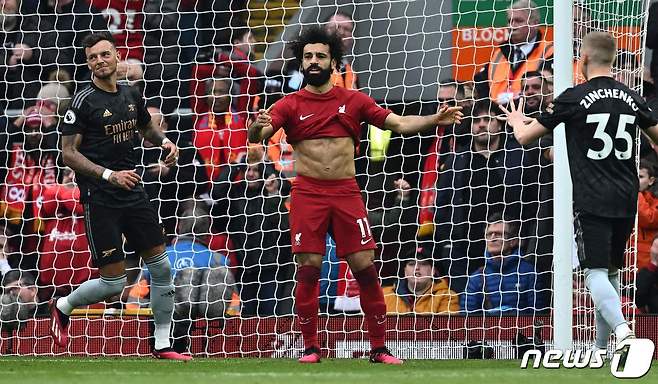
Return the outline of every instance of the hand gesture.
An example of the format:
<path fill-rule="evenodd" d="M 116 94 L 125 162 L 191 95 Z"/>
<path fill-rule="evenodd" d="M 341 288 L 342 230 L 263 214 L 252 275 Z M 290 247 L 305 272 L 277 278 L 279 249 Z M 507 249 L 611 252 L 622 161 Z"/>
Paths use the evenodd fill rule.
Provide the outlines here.
<path fill-rule="evenodd" d="M 266 191 L 269 196 L 277 194 L 279 191 L 279 186 L 280 184 L 278 179 L 277 179 L 275 174 L 271 174 L 265 181 L 264 186 Z"/>
<path fill-rule="evenodd" d="M 174 166 L 177 163 L 179 155 L 179 150 L 176 145 L 172 142 L 169 141 L 165 143 L 160 146 L 166 151 L 168 151 L 168 153 L 164 161 L 165 166 L 170 167 Z"/>
<path fill-rule="evenodd" d="M 508 124 L 513 127 L 516 125 L 521 124 L 532 121 L 532 119 L 527 117 L 523 114 L 524 99 L 520 97 L 518 104 L 518 108 L 515 104 L 514 100 L 510 101 L 508 105 L 509 106 L 509 110 L 504 106 L 500 104 L 500 109 L 506 114 L 497 118 L 500 120 L 507 121 Z"/>
<path fill-rule="evenodd" d="M 260 109 L 256 118 L 256 123 L 258 123 L 261 127 L 264 126 L 270 125 L 272 120 L 270 113 L 275 104 L 272 104 L 269 108 L 265 109 Z"/>
<path fill-rule="evenodd" d="M 443 126 L 447 125 L 460 124 L 463 117 L 462 108 L 463 107 L 459 106 L 451 107 L 447 105 L 442 105 L 436 115 L 436 123 Z"/>
<path fill-rule="evenodd" d="M 126 190 L 131 190 L 141 181 L 141 177 L 133 170 L 125 170 L 121 171 L 114 171 L 110 176 L 108 181 L 112 184 Z"/>
<path fill-rule="evenodd" d="M 393 184 L 394 186 L 398 191 L 398 193 L 397 198 L 400 200 L 404 200 L 409 196 L 410 184 L 405 180 L 401 178 L 396 180 L 395 180 Z"/>

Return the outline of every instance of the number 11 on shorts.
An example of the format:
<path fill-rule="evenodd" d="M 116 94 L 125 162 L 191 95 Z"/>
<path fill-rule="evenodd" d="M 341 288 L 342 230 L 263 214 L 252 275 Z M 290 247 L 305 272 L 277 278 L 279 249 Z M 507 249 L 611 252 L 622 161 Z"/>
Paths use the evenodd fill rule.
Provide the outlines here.
<path fill-rule="evenodd" d="M 359 227 L 361 233 L 361 237 L 365 239 L 367 237 L 371 237 L 371 232 L 369 224 L 367 217 L 363 217 L 365 218 L 360 218 L 356 220 L 357 223 Z M 367 235 L 366 233 L 367 230 Z"/>

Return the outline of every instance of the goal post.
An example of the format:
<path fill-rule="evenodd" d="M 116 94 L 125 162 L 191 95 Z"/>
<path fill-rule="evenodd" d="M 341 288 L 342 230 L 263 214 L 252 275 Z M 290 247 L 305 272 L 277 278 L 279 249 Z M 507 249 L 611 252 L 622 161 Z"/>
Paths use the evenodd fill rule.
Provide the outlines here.
<path fill-rule="evenodd" d="M 555 159 L 554 170 L 554 210 L 553 287 L 554 306 L 553 313 L 554 341 L 556 348 L 564 351 L 573 349 L 573 335 L 572 255 L 574 238 L 573 233 L 572 192 L 571 177 L 567 155 L 564 123 L 554 130 Z M 556 96 L 573 85 L 573 46 L 571 42 L 574 36 L 573 9 L 573 0 L 555 1 L 554 16 L 555 49 L 554 62 L 554 91 Z"/>
<path fill-rule="evenodd" d="M 38 28 L 29 34 L 35 55 L 9 68 L 7 87 L 39 84 L 49 92 L 22 95 L 0 88 L 9 133 L 0 165 L 0 210 L 6 243 L 0 269 L 21 269 L 33 278 L 9 282 L 0 300 L 0 354 L 37 355 L 148 355 L 151 320 L 148 278 L 139 262 L 131 262 L 137 283 L 119 299 L 76 311 L 71 321 L 71 349 L 54 348 L 48 336 L 47 299 L 67 292 L 98 273 L 89 267 L 89 250 L 82 241 L 84 226 L 69 173 L 55 158 L 40 157 L 42 147 L 58 154 L 56 139 L 66 112 L 55 107 L 66 98 L 62 90 L 77 81 L 78 90 L 89 84 L 77 78 L 46 78 L 53 65 L 65 73 L 70 63 L 43 62 L 46 38 L 82 37 L 80 29 L 37 29 L 70 18 L 89 24 L 100 17 L 121 42 L 146 45 L 143 61 L 133 58 L 127 71 L 141 65 L 143 78 L 132 79 L 145 93 L 150 107 L 161 107 L 168 136 L 181 147 L 180 167 L 171 172 L 160 166 L 158 148 L 146 148 L 139 159 L 145 187 L 166 229 L 171 252 L 182 255 L 173 259 L 177 292 L 173 337 L 199 356 L 295 358 L 304 349 L 294 310 L 295 265 L 288 236 L 289 178 L 294 175 L 294 152 L 281 131 L 263 149 L 246 144 L 247 108 L 266 107 L 282 95 L 300 89 L 303 78 L 286 47 L 307 26 L 328 26 L 328 19 L 339 11 L 352 18 L 352 42 L 346 56 L 359 90 L 401 115 L 434 113 L 440 101 L 464 106 L 466 124 L 405 136 L 363 125 L 356 156 L 356 173 L 370 215 L 354 231 L 371 231 L 377 242 L 376 263 L 388 304 L 388 346 L 401 358 L 458 359 L 492 353 L 495 358 L 515 358 L 521 338 L 536 336 L 549 346 L 564 350 L 584 347 L 593 340 L 593 309 L 579 272 L 574 270 L 570 177 L 563 128 L 555 129 L 555 162 L 546 161 L 544 142 L 522 149 L 497 122 L 490 94 L 479 94 L 474 78 L 492 60 L 491 53 L 509 38 L 507 10 L 515 0 L 237 0 L 220 2 L 162 1 L 179 9 L 153 7 L 158 1 L 93 0 L 109 8 L 92 14 L 68 11 L 58 16 L 42 8 L 20 10 Z M 537 99 L 548 100 L 573 85 L 579 45 L 586 30 L 611 31 L 625 53 L 614 74 L 640 92 L 649 0 L 533 0 L 539 13 L 538 31 L 554 47 L 553 74 L 542 72 Z M 344 261 L 337 258 L 335 241 L 328 236 L 320 286 L 320 341 L 330 357 L 351 358 L 367 355 L 369 346 L 356 282 Z M 520 222 L 519 266 L 505 272 L 486 252 L 486 222 L 494 211 L 509 213 L 513 224 Z M 420 296 L 412 287 L 429 280 L 437 285 L 432 304 L 454 294 L 460 305 L 422 312 Z M 622 281 L 625 311 L 631 310 L 636 246 L 630 243 Z M 495 280 L 511 274 L 520 278 L 492 292 L 483 290 L 490 277 L 476 278 L 489 265 Z M 524 311 L 517 311 L 500 297 L 544 297 L 542 306 L 529 299 Z M 235 108 L 215 113 L 213 101 L 228 96 Z M 271 168 L 278 171 L 279 191 L 267 182 Z M 638 318 L 635 326 L 658 329 L 648 318 Z M 73 46 L 49 48 L 63 57 Z M 509 146 L 488 146 L 500 136 Z M 193 242 L 193 257 L 180 250 Z M 165 73 L 178 73 L 180 80 L 171 82 Z M 469 282 L 483 291 L 466 293 Z M 550 230 L 537 229 L 543 218 Z M 420 268 L 411 262 L 426 256 Z M 259 187 L 249 189 L 252 176 Z M 214 93 L 209 87 L 228 86 Z M 76 68 L 84 72 L 84 59 Z"/>

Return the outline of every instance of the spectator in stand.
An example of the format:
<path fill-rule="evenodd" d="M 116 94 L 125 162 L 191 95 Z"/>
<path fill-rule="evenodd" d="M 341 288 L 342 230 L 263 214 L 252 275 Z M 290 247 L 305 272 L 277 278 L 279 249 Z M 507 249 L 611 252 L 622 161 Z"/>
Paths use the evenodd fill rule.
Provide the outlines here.
<path fill-rule="evenodd" d="M 526 170 L 536 168 L 536 156 L 529 159 L 522 147 L 505 133 L 502 123 L 495 117 L 499 115 L 499 107 L 487 99 L 476 101 L 472 109 L 471 127 L 472 143 L 470 148 L 462 148 L 447 157 L 439 175 L 436 207 L 434 239 L 441 249 L 441 269 L 448 272 L 452 289 L 458 293 L 463 292 L 468 274 L 483 265 L 486 242 L 484 237 L 487 217 L 494 212 L 504 212 L 507 217 L 516 219 L 536 217 L 536 213 L 531 204 L 537 200 L 532 188 L 527 188 L 525 183 L 537 183 L 536 176 Z"/>
<path fill-rule="evenodd" d="M 190 201 L 209 190 L 209 184 L 202 158 L 189 140 L 183 136 L 169 130 L 168 120 L 157 107 L 148 107 L 154 127 L 159 127 L 162 133 L 179 147 L 179 158 L 177 163 L 170 167 L 164 166 L 162 147 L 154 146 L 147 140 L 143 141 L 144 152 L 142 158 L 142 165 L 137 169 L 142 178 L 146 192 L 153 202 L 168 236 L 174 235 L 176 226 L 176 213 L 180 204 Z"/>
<path fill-rule="evenodd" d="M 459 312 L 459 299 L 456 293 L 448 288 L 448 280 L 438 277 L 438 271 L 434 266 L 434 260 L 429 248 L 421 246 L 407 255 L 401 262 L 404 267 L 404 278 L 399 279 L 398 284 L 383 289 L 388 314 L 405 314 L 409 313 L 422 314 L 443 314 Z"/>
<path fill-rule="evenodd" d="M 250 112 L 257 109 L 257 98 L 261 93 L 263 89 L 263 73 L 254 65 L 253 48 L 256 42 L 252 32 L 248 27 L 234 28 L 231 31 L 231 45 L 226 47 L 218 55 L 217 62 L 220 66 L 224 65 L 230 69 L 229 75 L 239 86 L 240 92 L 235 102 L 236 108 L 240 111 L 246 111 Z M 221 75 L 216 72 L 215 76 Z"/>
<path fill-rule="evenodd" d="M 485 235 L 486 240 L 485 265 L 469 276 L 466 290 L 461 296 L 461 309 L 468 314 L 494 313 L 499 314 L 531 314 L 548 308 L 544 306 L 543 295 L 534 267 L 524 259 L 519 246 L 520 227 L 518 222 L 504 220 L 502 214 L 494 213 L 488 219 L 488 223 Z"/>
<path fill-rule="evenodd" d="M 445 157 L 454 152 L 458 142 L 462 143 L 469 138 L 462 125 L 458 127 L 452 126 L 438 126 L 436 131 L 432 132 L 433 140 L 424 157 L 420 182 L 419 211 L 419 230 L 418 235 L 420 239 L 431 238 L 434 228 L 433 220 L 436 197 L 436 187 L 440 170 L 445 160 Z M 453 79 L 447 79 L 439 85 L 437 96 L 438 105 L 433 109 L 437 110 L 442 104 L 459 105 L 465 108 L 470 107 L 466 101 L 464 86 Z"/>
<path fill-rule="evenodd" d="M 35 195 L 40 197 L 41 204 L 35 207 L 35 216 L 39 218 L 43 224 L 43 229 L 44 236 L 41 241 L 39 260 L 39 283 L 41 300 L 46 301 L 55 296 L 67 295 L 80 284 L 92 278 L 99 278 L 98 272 L 91 264 L 91 260 L 83 215 L 85 210 L 80 202 L 80 190 L 75 186 L 74 173 L 70 168 L 65 168 L 63 172 L 62 184 L 44 185 Z"/>
<path fill-rule="evenodd" d="M 38 8 L 40 35 L 40 45 L 56 48 L 56 56 L 53 61 L 57 66 L 57 71 L 50 71 L 47 75 L 49 81 L 58 81 L 69 87 L 69 92 L 74 92 L 75 83 L 90 81 L 90 73 L 83 52 L 75 48 L 82 46 L 82 40 L 91 33 L 107 29 L 107 24 L 101 15 L 99 10 L 90 5 L 86 0 L 49 0 L 40 2 Z"/>
<path fill-rule="evenodd" d="M 658 198 L 652 193 L 651 189 L 655 182 L 655 169 L 653 165 L 646 161 L 641 161 L 639 167 L 639 185 L 638 206 L 638 226 L 636 234 L 637 238 L 637 269 L 648 267 L 651 262 L 651 257 L 652 244 L 656 235 L 658 234 Z"/>
<path fill-rule="evenodd" d="M 552 158 L 553 146 L 552 135 L 548 135 L 531 144 L 524 146 L 526 159 L 532 160 L 532 167 L 527 167 L 525 171 L 537 176 L 525 184 L 529 196 L 538 196 L 538 206 L 536 210 L 530 210 L 537 213 L 528 224 L 524 226 L 522 235 L 526 240 L 522 246 L 524 253 L 529 257 L 536 256 L 536 268 L 543 286 L 550 286 L 553 246 L 553 162 Z M 541 71 L 530 71 L 525 73 L 522 80 L 523 88 L 524 110 L 527 116 L 537 116 L 551 105 L 553 98 L 552 72 L 547 68 Z"/>
<path fill-rule="evenodd" d="M 527 72 L 541 70 L 543 66 L 552 66 L 553 48 L 552 42 L 546 41 L 544 34 L 539 28 L 540 22 L 540 10 L 532 0 L 516 0 L 507 11 L 507 18 L 509 25 L 509 40 L 494 49 L 490 60 L 474 78 L 479 95 L 489 95 L 490 99 L 500 104 L 506 104 L 513 99 L 517 98 L 522 91 L 521 84 L 522 75 Z"/>
<path fill-rule="evenodd" d="M 196 123 L 193 142 L 206 165 L 207 175 L 210 180 L 215 180 L 225 166 L 239 161 L 247 152 L 247 140 L 246 115 L 233 103 L 235 95 L 239 93 L 236 83 L 228 77 L 220 79 L 210 79 L 206 81 L 207 101 L 210 112 L 204 113 Z"/>
<path fill-rule="evenodd" d="M 208 249 L 208 241 L 210 233 L 210 217 L 208 212 L 199 206 L 185 209 L 179 216 L 177 231 L 177 236 L 173 244 L 167 247 L 167 252 L 169 256 L 174 276 L 174 284 L 176 288 L 173 331 L 174 341 L 174 347 L 179 353 L 188 352 L 190 329 L 192 320 L 199 318 L 210 320 L 224 319 L 235 289 L 235 279 L 226 266 L 226 259 L 223 255 L 212 252 Z"/>
<path fill-rule="evenodd" d="M 639 269 L 635 283 L 636 288 L 635 299 L 635 304 L 643 313 L 658 314 L 658 233 L 653 239 L 650 251 L 650 262 L 645 266 Z"/>
<path fill-rule="evenodd" d="M 267 316 L 292 313 L 292 290 L 294 271 L 294 264 L 292 259 L 287 208 L 285 204 L 291 185 L 285 180 L 281 179 L 271 166 L 263 161 L 263 149 L 256 146 L 251 148 L 247 157 L 241 162 L 225 167 L 220 176 L 213 186 L 212 197 L 215 203 L 211 212 L 220 232 L 228 232 L 229 237 L 234 245 L 241 273 L 237 279 L 241 284 L 242 316 Z"/>
<path fill-rule="evenodd" d="M 135 84 L 143 80 L 144 70 L 144 19 L 145 21 L 144 10 L 145 4 L 153 0 L 85 0 L 94 8 L 100 10 L 106 21 L 106 27 L 115 39 L 118 53 L 121 60 L 117 67 L 117 74 L 118 80 L 126 80 L 131 84 Z"/>
<path fill-rule="evenodd" d="M 544 78 L 543 74 L 539 71 L 530 71 L 523 74 L 522 85 L 522 97 L 525 99 L 524 108 L 526 115 L 533 116 L 546 109 L 553 99 L 553 87 Z"/>
<path fill-rule="evenodd" d="M 64 116 L 66 110 L 67 110 L 70 103 L 70 93 L 64 85 L 54 82 L 48 82 L 42 86 L 37 96 L 37 103 L 41 103 L 45 104 L 47 108 L 53 110 L 57 116 Z"/>
<path fill-rule="evenodd" d="M 21 234 L 10 240 L 18 243 L 12 245 L 19 251 L 20 262 L 11 265 L 19 266 L 22 270 L 36 270 L 39 222 L 34 217 L 32 204 L 37 200 L 34 194 L 34 186 L 40 186 L 58 183 L 58 174 L 59 152 L 57 143 L 58 139 L 55 128 L 58 122 L 55 112 L 46 105 L 42 103 L 24 110 L 24 115 L 16 119 L 13 123 L 9 124 L 8 131 L 0 133 L 0 172 L 2 183 L 0 187 L 0 212 L 16 234 Z"/>
<path fill-rule="evenodd" d="M 47 79 L 47 74 L 55 69 L 57 50 L 54 46 L 40 40 L 40 36 L 38 32 L 39 16 L 30 11 L 27 15 L 20 11 L 20 0 L 0 0 L 0 62 L 0 96 L 0 107 L 3 111 L 7 108 L 14 109 L 23 109 L 32 104 L 41 86 L 40 81 Z"/>
<path fill-rule="evenodd" d="M 328 32 L 336 34 L 342 41 L 344 56 L 339 69 L 334 69 L 332 76 L 333 84 L 340 87 L 348 89 L 359 89 L 357 76 L 352 67 L 350 58 L 352 54 L 354 22 L 350 14 L 339 11 L 325 21 L 325 27 Z"/>
<path fill-rule="evenodd" d="M 14 269 L 7 272 L 2 278 L 2 293 L 0 297 L 0 323 L 2 330 L 7 331 L 17 330 L 23 327 L 27 321 L 32 318 L 37 314 L 42 316 L 48 314 L 47 304 L 39 301 L 37 296 L 38 290 L 32 273 Z"/>

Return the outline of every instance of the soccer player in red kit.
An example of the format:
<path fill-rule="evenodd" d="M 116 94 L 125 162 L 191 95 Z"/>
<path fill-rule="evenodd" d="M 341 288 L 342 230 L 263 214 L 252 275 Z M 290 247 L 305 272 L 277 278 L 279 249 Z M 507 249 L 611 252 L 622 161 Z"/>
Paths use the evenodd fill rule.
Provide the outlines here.
<path fill-rule="evenodd" d="M 411 134 L 440 125 L 459 123 L 462 117 L 460 107 L 443 107 L 437 114 L 430 116 L 400 116 L 380 107 L 368 96 L 358 91 L 335 87 L 330 80 L 334 68 L 341 63 L 342 51 L 340 39 L 316 27 L 305 30 L 293 47 L 296 56 L 301 64 L 306 84 L 304 89 L 288 95 L 266 110 L 260 110 L 255 122 L 249 128 L 250 142 L 262 142 L 283 126 L 289 141 L 294 148 L 297 177 L 292 189 L 290 219 L 292 249 L 298 261 L 296 297 L 296 307 L 305 347 L 300 363 L 319 363 L 320 351 L 317 335 L 319 280 L 326 233 L 330 229 L 337 245 L 337 255 L 347 261 L 360 288 L 360 302 L 367 321 L 371 346 L 370 361 L 374 363 L 402 364 L 385 346 L 386 318 L 386 305 L 373 261 L 376 246 L 369 227 L 366 210 L 355 177 L 354 155 L 363 122 L 404 134 Z"/>

